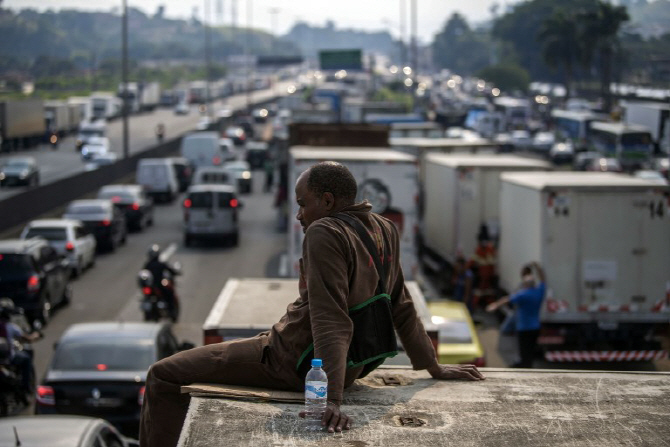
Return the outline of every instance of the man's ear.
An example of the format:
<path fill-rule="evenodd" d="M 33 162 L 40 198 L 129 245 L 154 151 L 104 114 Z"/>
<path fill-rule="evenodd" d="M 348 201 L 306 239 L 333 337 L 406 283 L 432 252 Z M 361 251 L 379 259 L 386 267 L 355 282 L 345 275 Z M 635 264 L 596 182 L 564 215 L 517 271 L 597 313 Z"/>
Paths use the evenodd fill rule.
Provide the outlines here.
<path fill-rule="evenodd" d="M 322 200 L 324 201 L 324 205 L 329 212 L 334 206 L 335 204 L 335 200 L 334 195 L 330 192 L 325 192 L 322 196 Z"/>

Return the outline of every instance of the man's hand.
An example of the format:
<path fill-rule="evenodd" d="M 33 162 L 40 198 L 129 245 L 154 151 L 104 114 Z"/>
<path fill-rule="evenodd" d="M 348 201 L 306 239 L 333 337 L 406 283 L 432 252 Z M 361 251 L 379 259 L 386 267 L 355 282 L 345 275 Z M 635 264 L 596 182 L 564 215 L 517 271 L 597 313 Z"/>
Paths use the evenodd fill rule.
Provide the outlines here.
<path fill-rule="evenodd" d="M 321 421 L 322 426 L 327 427 L 328 433 L 340 432 L 344 429 L 347 430 L 351 428 L 352 420 L 344 413 L 340 411 L 340 406 L 329 401 Z M 303 418 L 307 415 L 305 411 L 301 411 L 298 415 Z"/>
<path fill-rule="evenodd" d="M 437 364 L 427 369 L 433 378 L 442 380 L 455 379 L 464 379 L 477 381 L 480 380 L 485 380 L 484 375 L 479 371 L 475 365 L 468 364 L 464 365 L 447 365 Z"/>

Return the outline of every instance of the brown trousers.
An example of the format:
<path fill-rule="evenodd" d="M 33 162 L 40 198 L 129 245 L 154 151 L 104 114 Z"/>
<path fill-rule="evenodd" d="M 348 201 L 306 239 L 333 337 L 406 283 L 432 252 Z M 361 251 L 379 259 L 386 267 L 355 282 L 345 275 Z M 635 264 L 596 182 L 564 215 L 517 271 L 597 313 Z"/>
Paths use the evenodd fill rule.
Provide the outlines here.
<path fill-rule="evenodd" d="M 190 399 L 189 394 L 182 394 L 180 390 L 181 386 L 196 383 L 215 383 L 251 386 L 285 390 L 301 391 L 304 385 L 296 373 L 283 371 L 268 345 L 267 335 L 260 335 L 252 338 L 236 340 L 204 346 L 181 352 L 155 363 L 150 369 L 147 376 L 144 400 L 141 411 L 140 432 L 140 447 L 169 447 L 177 445 L 183 423 L 185 419 Z"/>

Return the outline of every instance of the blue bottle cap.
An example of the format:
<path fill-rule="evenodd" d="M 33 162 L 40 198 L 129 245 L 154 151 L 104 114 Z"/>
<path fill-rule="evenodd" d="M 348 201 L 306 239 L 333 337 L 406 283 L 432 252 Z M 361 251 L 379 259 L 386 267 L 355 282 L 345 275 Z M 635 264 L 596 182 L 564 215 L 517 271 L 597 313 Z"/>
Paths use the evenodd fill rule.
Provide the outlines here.
<path fill-rule="evenodd" d="M 314 358 L 313 360 L 312 358 L 311 365 L 313 367 L 322 367 L 322 359 L 318 358 Z"/>

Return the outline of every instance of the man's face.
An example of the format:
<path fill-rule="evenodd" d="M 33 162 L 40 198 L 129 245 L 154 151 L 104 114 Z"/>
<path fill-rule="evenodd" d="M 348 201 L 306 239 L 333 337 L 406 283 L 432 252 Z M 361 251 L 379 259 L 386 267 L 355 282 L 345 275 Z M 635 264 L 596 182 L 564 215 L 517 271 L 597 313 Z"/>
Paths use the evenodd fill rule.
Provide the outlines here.
<path fill-rule="evenodd" d="M 303 227 L 303 232 L 305 232 L 309 225 L 313 222 L 328 215 L 330 211 L 326 205 L 325 200 L 315 194 L 307 188 L 307 184 L 308 170 L 299 177 L 295 187 L 296 199 L 299 209 L 296 218 Z"/>

